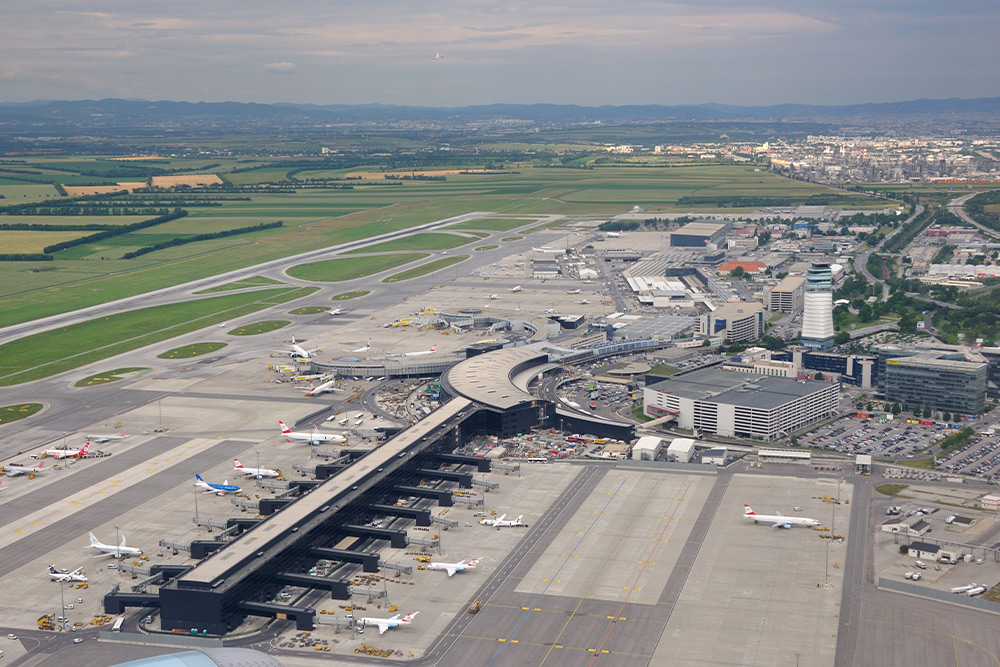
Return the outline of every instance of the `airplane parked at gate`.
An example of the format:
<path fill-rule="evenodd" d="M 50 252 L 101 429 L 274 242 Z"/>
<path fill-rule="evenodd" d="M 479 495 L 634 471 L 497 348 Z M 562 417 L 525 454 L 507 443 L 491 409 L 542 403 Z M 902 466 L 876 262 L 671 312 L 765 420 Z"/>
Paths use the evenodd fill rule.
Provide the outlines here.
<path fill-rule="evenodd" d="M 82 574 L 82 567 L 72 572 L 60 572 L 51 564 L 47 570 L 51 580 L 58 583 L 71 582 L 87 582 L 88 580 L 86 576 Z"/>
<path fill-rule="evenodd" d="M 347 351 L 357 353 L 361 353 L 366 352 L 371 350 L 372 344 L 372 340 L 373 339 L 369 338 L 365 346 L 355 349 L 349 350 L 342 348 L 343 351 Z"/>
<path fill-rule="evenodd" d="M 757 515 L 749 506 L 744 504 L 744 518 L 751 519 L 756 523 L 770 523 L 771 527 L 789 529 L 793 526 L 805 526 L 809 527 L 821 525 L 819 521 L 814 519 L 803 517 L 787 517 L 778 512 L 774 515 Z"/>
<path fill-rule="evenodd" d="M 387 356 L 393 358 L 404 357 L 412 357 L 423 356 L 433 354 L 436 352 L 436 344 L 430 348 L 431 349 L 404 353 L 392 354 Z"/>
<path fill-rule="evenodd" d="M 474 569 L 482 558 L 475 558 L 465 561 L 460 561 L 456 563 L 432 562 L 427 565 L 425 569 L 434 570 L 442 570 L 446 571 L 449 577 L 453 576 L 456 572 L 460 572 L 469 569 Z"/>
<path fill-rule="evenodd" d="M 98 443 L 104 443 L 113 440 L 118 440 L 127 438 L 126 433 L 124 430 L 119 434 L 89 434 L 85 435 L 85 439 Z"/>
<path fill-rule="evenodd" d="M 326 442 L 335 443 L 347 442 L 343 435 L 322 433 L 314 424 L 312 432 L 292 432 L 283 421 L 279 421 L 282 434 L 286 437 L 286 441 L 290 442 L 293 440 L 307 442 L 310 444 L 318 444 Z"/>
<path fill-rule="evenodd" d="M 206 482 L 201 478 L 199 474 L 195 474 L 196 480 L 194 486 L 197 488 L 202 488 L 207 490 L 202 493 L 208 494 L 213 493 L 220 496 L 224 496 L 227 493 L 239 493 L 242 489 L 238 486 L 228 484 L 228 480 L 226 480 L 221 484 L 215 484 Z"/>
<path fill-rule="evenodd" d="M 88 441 L 84 446 L 76 450 L 64 449 L 49 449 L 44 451 L 42 455 L 51 457 L 55 459 L 78 458 L 85 456 L 89 453 L 89 448 L 90 444 Z"/>
<path fill-rule="evenodd" d="M 336 378 L 333 378 L 318 385 L 312 385 L 309 387 L 294 387 L 297 389 L 306 391 L 306 396 L 313 396 L 328 392 L 339 392 L 343 390 L 336 386 Z"/>
<path fill-rule="evenodd" d="M 271 477 L 281 477 L 281 471 L 264 468 L 251 468 L 243 466 L 238 459 L 234 459 L 235 466 L 234 470 L 250 477 L 260 478 Z"/>
<path fill-rule="evenodd" d="M 297 343 L 294 336 L 292 336 L 291 343 L 291 350 L 271 350 L 273 351 L 288 354 L 293 357 L 304 358 L 309 358 L 314 357 L 316 352 L 321 350 L 318 348 L 311 350 L 306 350 Z"/>
<path fill-rule="evenodd" d="M 139 556 L 143 553 L 141 549 L 126 546 L 126 539 L 124 535 L 121 536 L 121 543 L 119 546 L 109 545 L 102 543 L 90 531 L 89 535 L 90 541 L 90 545 L 82 548 L 89 549 L 95 549 L 104 553 L 93 558 L 102 558 L 108 556 L 124 557 Z"/>
<path fill-rule="evenodd" d="M 412 620 L 419 612 L 412 612 L 400 618 L 399 613 L 390 618 L 375 618 L 367 617 L 359 619 L 361 626 L 361 630 L 370 625 L 374 625 L 378 627 L 380 635 L 384 634 L 387 630 L 402 625 L 406 625 L 410 624 Z"/>
<path fill-rule="evenodd" d="M 15 464 L 9 464 L 0 466 L 0 471 L 4 475 L 14 477 L 27 474 L 32 480 L 35 474 L 51 470 L 51 468 L 43 468 L 44 460 L 35 466 L 27 466 Z"/>
<path fill-rule="evenodd" d="M 506 514 L 504 514 L 495 519 L 484 518 L 480 520 L 480 524 L 492 527 L 496 527 L 498 530 L 503 527 L 527 527 L 527 524 L 523 523 L 523 515 L 519 515 L 515 520 L 505 520 Z"/>

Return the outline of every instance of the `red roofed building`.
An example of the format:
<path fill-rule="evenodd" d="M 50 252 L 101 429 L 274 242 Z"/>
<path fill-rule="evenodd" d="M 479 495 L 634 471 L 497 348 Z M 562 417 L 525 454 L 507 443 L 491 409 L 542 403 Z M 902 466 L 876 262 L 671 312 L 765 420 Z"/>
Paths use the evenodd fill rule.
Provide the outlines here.
<path fill-rule="evenodd" d="M 766 263 L 753 261 L 734 261 L 718 266 L 718 273 L 729 273 L 733 271 L 737 268 L 742 268 L 745 273 L 752 274 L 763 273 L 767 267 Z"/>

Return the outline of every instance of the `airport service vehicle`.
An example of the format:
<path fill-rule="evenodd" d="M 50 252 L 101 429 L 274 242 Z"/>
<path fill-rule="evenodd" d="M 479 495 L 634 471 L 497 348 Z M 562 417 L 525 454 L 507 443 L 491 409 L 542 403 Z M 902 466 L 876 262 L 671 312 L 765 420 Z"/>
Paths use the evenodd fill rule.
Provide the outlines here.
<path fill-rule="evenodd" d="M 104 544 L 98 540 L 91 531 L 89 534 L 90 541 L 90 545 L 82 548 L 95 549 L 104 553 L 93 558 L 102 558 L 108 556 L 115 556 L 119 558 L 134 556 L 141 556 L 143 552 L 140 548 L 126 547 L 126 539 L 124 535 L 121 536 L 121 544 L 118 546 Z"/>
<path fill-rule="evenodd" d="M 273 351 L 288 354 L 292 357 L 305 358 L 312 358 L 319 349 L 319 348 L 311 350 L 306 350 L 296 343 L 295 337 L 293 335 L 292 337 L 289 350 L 271 350 Z"/>
<path fill-rule="evenodd" d="M 198 473 L 195 475 L 196 481 L 194 487 L 206 489 L 203 493 L 208 494 L 215 494 L 223 497 L 227 493 L 239 493 L 242 489 L 238 486 L 228 484 L 228 479 L 221 484 L 209 483 L 203 480 Z"/>
<path fill-rule="evenodd" d="M 242 465 L 238 459 L 234 459 L 235 471 L 246 475 L 249 477 L 254 477 L 258 479 L 269 477 L 281 477 L 281 471 L 264 468 L 249 468 Z"/>
<path fill-rule="evenodd" d="M 342 435 L 334 434 L 321 433 L 314 423 L 312 432 L 292 432 L 283 421 L 278 421 L 281 432 L 289 443 L 293 440 L 307 442 L 310 444 L 318 444 L 326 442 L 333 443 L 339 443 L 346 442 L 346 438 Z"/>
<path fill-rule="evenodd" d="M 965 594 L 970 597 L 973 597 L 982 593 L 987 590 L 985 586 L 978 586 L 969 590 Z"/>
<path fill-rule="evenodd" d="M 87 582 L 88 580 L 86 576 L 82 574 L 82 567 L 77 569 L 72 572 L 60 572 L 53 565 L 49 565 L 48 572 L 51 580 L 59 583 L 68 582 Z"/>
<path fill-rule="evenodd" d="M 773 527 L 778 528 L 789 529 L 793 526 L 806 526 L 808 527 L 817 526 L 821 523 L 817 520 L 805 517 L 787 517 L 778 512 L 774 515 L 758 515 L 746 503 L 744 506 L 744 518 L 750 519 L 757 523 L 769 523 Z"/>
<path fill-rule="evenodd" d="M 520 292 L 523 290 L 522 286 L 518 285 L 511 288 L 510 289 L 511 292 Z"/>
<path fill-rule="evenodd" d="M 979 587 L 979 585 L 975 583 L 970 584 L 951 588 L 951 592 L 956 594 L 961 593 L 965 593 L 971 590 Z"/>
<path fill-rule="evenodd" d="M 446 571 L 449 577 L 453 576 L 456 572 L 460 572 L 469 569 L 474 569 L 482 558 L 475 558 L 464 561 L 460 561 L 456 563 L 432 562 L 427 565 L 425 569 L 436 570 L 442 570 Z"/>
<path fill-rule="evenodd" d="M 82 457 L 88 454 L 90 444 L 88 440 L 84 446 L 76 450 L 64 449 L 48 449 L 43 452 L 44 455 L 55 459 L 78 458 Z"/>
<path fill-rule="evenodd" d="M 498 530 L 503 527 L 527 527 L 527 524 L 523 523 L 523 515 L 519 515 L 515 520 L 505 520 L 506 514 L 504 514 L 495 519 L 484 518 L 480 520 L 479 524 L 497 528 Z"/>
<path fill-rule="evenodd" d="M 85 439 L 98 443 L 104 443 L 113 440 L 118 440 L 125 439 L 127 436 L 124 430 L 119 434 L 89 434 L 85 435 Z"/>
<path fill-rule="evenodd" d="M 420 611 L 405 614 L 401 618 L 399 613 L 390 618 L 377 618 L 367 617 L 359 619 L 361 626 L 358 632 L 362 632 L 366 626 L 373 625 L 378 627 L 380 635 L 384 634 L 388 629 L 410 624 L 412 620 Z"/>
<path fill-rule="evenodd" d="M 30 478 L 34 478 L 36 473 L 46 472 L 52 468 L 43 468 L 44 460 L 35 466 L 26 466 L 15 464 L 11 464 L 0 466 L 0 471 L 4 475 L 14 477 L 27 474 Z"/>

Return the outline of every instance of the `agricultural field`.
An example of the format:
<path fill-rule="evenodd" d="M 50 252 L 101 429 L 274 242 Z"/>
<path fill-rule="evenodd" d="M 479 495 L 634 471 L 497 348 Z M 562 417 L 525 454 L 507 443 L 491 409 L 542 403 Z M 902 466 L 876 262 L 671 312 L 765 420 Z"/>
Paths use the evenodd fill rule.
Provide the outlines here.
<path fill-rule="evenodd" d="M 454 255 L 456 256 L 447 257 L 436 260 L 393 275 L 382 280 L 382 282 L 387 283 L 402 281 L 407 280 L 429 274 L 443 269 L 468 259 L 469 255 Z"/>
<path fill-rule="evenodd" d="M 67 231 L 38 231 L 0 230 L 0 249 L 6 253 L 41 253 L 43 248 L 50 245 L 77 238 L 81 236 L 81 232 Z"/>
<path fill-rule="evenodd" d="M 288 288 L 273 288 L 268 290 L 213 297 L 128 311 L 24 337 L 0 346 L 0 386 L 8 386 L 43 378 L 221 322 L 313 294 L 315 288 L 292 289 Z M 39 346 L 43 349 L 59 349 L 61 354 L 39 359 Z"/>
<path fill-rule="evenodd" d="M 342 282 L 376 274 L 430 256 L 426 253 L 400 253 L 402 254 L 379 255 L 327 260 L 298 265 L 287 270 L 288 275 L 298 279 L 319 282 Z"/>
<path fill-rule="evenodd" d="M 428 232 L 426 233 L 419 233 L 403 238 L 393 240 L 344 253 L 342 255 L 354 255 L 380 252 L 401 251 L 444 250 L 455 248 L 469 243 L 470 239 L 458 235 L 443 233 Z"/>
<path fill-rule="evenodd" d="M 493 211 L 513 218 L 489 218 L 460 225 L 470 230 L 501 231 L 530 224 L 534 215 L 613 215 L 641 205 L 648 213 L 715 211 L 717 206 L 678 206 L 681 197 L 736 195 L 798 198 L 831 192 L 826 188 L 783 179 L 747 167 L 694 164 L 667 164 L 659 166 L 596 165 L 591 169 L 557 169 L 532 167 L 529 161 L 514 172 L 459 174 L 459 168 L 400 169 L 398 174 L 442 172 L 445 180 L 399 180 L 387 185 L 383 175 L 351 189 L 303 188 L 283 193 L 256 187 L 246 192 L 178 193 L 179 198 L 218 197 L 217 206 L 190 205 L 186 217 L 109 239 L 64 250 L 51 262 L 0 262 L 0 321 L 13 324 L 135 295 L 318 248 L 328 247 L 475 211 Z M 217 175 L 233 186 L 277 185 L 286 188 L 311 178 L 341 178 L 350 173 L 376 173 L 377 167 L 348 169 L 300 169 L 268 163 L 264 158 L 253 164 L 231 158 L 159 158 L 148 160 L 111 160 L 94 156 L 85 158 L 41 158 L 30 160 L 24 168 L 37 172 L 31 179 L 56 181 L 68 187 L 143 181 L 148 177 Z M 57 199 L 57 189 L 49 184 L 4 180 L 0 171 L 0 225 L 5 222 L 2 207 L 23 202 Z M 284 227 L 169 247 L 127 261 L 120 257 L 145 245 L 198 234 L 212 233 L 281 220 Z M 411 256 L 386 266 L 334 272 L 338 281 L 386 270 L 421 257 Z M 427 243 L 427 250 L 457 247 L 471 241 L 456 236 L 445 244 L 437 243 L 448 235 L 436 235 L 437 241 Z M 123 216 L 96 216 L 98 224 L 124 224 Z M 856 202 L 870 208 L 884 202 L 859 196 Z M 373 136 L 369 150 L 391 139 Z M 417 249 L 410 240 L 397 247 L 411 251 Z M 289 140 L 287 150 L 294 152 L 295 142 Z M 266 165 L 260 169 L 245 170 L 254 164 Z M 47 216 L 14 216 L 38 218 L 40 225 Z M 170 174 L 179 169 L 192 170 L 183 174 Z"/>

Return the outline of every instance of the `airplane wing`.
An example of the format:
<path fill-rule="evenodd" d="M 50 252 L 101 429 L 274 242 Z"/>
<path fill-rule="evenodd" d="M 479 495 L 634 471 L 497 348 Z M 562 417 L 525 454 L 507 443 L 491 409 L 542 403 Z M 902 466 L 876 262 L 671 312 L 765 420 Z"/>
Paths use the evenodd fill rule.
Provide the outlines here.
<path fill-rule="evenodd" d="M 382 619 L 375 621 L 378 627 L 380 635 L 384 634 L 391 626 L 389 620 L 385 619 Z"/>
<path fill-rule="evenodd" d="M 781 512 L 776 510 L 775 513 L 778 516 L 784 516 Z"/>
<path fill-rule="evenodd" d="M 449 577 L 453 576 L 456 572 L 457 570 L 454 564 L 446 564 L 444 569 L 446 570 L 447 574 Z"/>
<path fill-rule="evenodd" d="M 791 527 L 790 523 L 774 522 L 772 525 L 773 528 L 790 529 Z"/>

